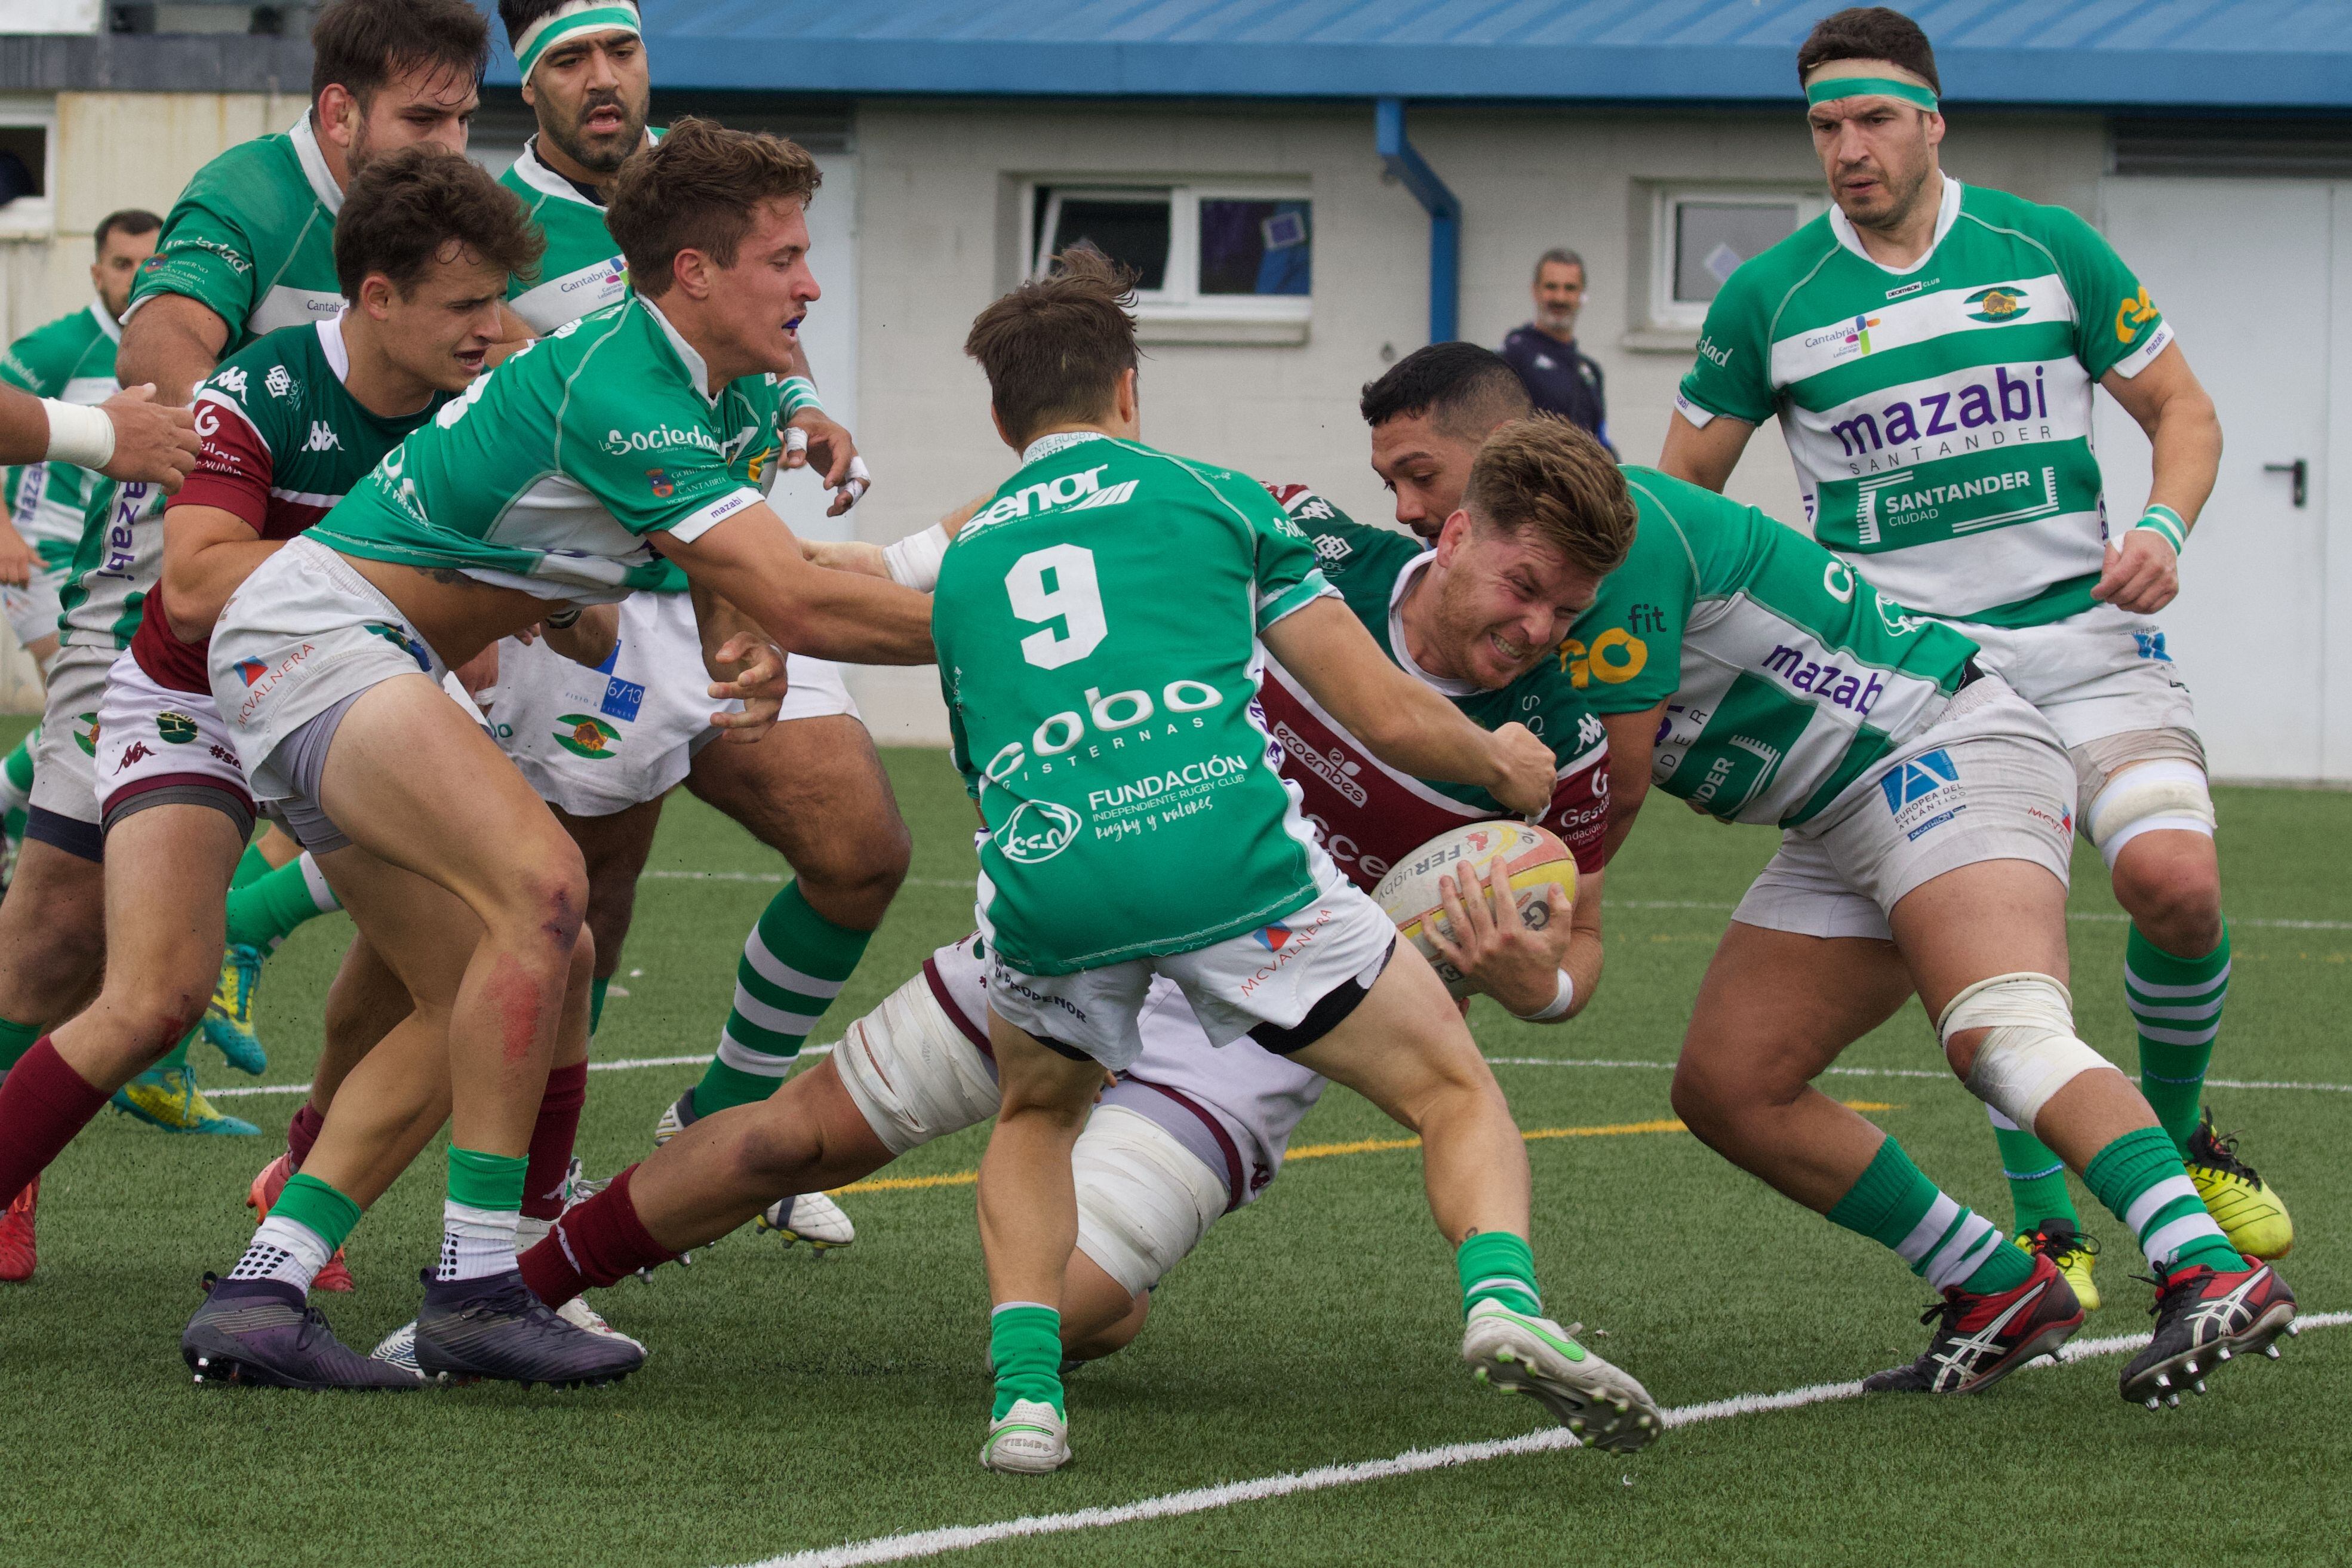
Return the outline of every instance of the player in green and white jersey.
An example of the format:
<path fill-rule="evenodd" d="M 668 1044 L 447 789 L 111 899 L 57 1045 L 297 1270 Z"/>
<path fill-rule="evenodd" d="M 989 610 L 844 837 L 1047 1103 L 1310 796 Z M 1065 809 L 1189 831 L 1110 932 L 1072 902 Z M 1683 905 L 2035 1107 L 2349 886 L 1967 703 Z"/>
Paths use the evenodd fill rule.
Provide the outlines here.
<path fill-rule="evenodd" d="M 96 769 L 110 848 L 105 972 L 99 997 L 28 1051 L 19 1067 L 46 1087 L 34 1100 L 0 1096 L 0 1143 L 30 1161 L 54 1152 L 76 1129 L 73 1109 L 93 1110 L 111 1091 L 123 1108 L 177 1127 L 182 1120 L 151 1110 L 157 1096 L 193 1096 L 184 1079 L 155 1081 L 152 1065 L 186 1033 L 188 999 L 202 994 L 219 961 L 229 879 L 255 822 L 255 805 L 210 686 L 205 637 L 219 605 L 249 570 L 313 522 L 389 448 L 478 374 L 488 346 L 499 339 L 508 268 L 530 264 L 536 246 L 510 196 L 463 157 L 426 146 L 384 157 L 354 180 L 349 218 L 336 240 L 354 308 L 335 319 L 280 330 L 232 354 L 200 388 L 196 408 L 204 456 L 171 505 L 163 570 L 130 647 L 115 659 L 98 710 Z M 30 1173 L 0 1170 L 5 1186 Z M 300 913 L 317 907 L 305 890 Z"/>
<path fill-rule="evenodd" d="M 592 1024 L 621 960 L 635 892 L 667 793 L 681 782 L 783 856 L 795 871 L 747 937 L 732 1009 L 704 1075 L 662 1114 L 656 1141 L 706 1113 L 769 1095 L 790 1068 L 800 1044 L 848 979 L 905 875 L 910 843 L 872 744 L 836 666 L 796 653 L 788 658 L 789 691 L 776 724 L 757 747 L 712 747 L 693 615 L 676 573 L 663 593 L 633 595 L 620 605 L 621 642 L 609 669 L 589 672 L 538 646 L 499 644 L 488 715 L 504 746 L 582 847 L 590 872 L 588 922 L 598 944 Z M 658 136 L 648 129 L 649 70 L 635 9 L 625 0 L 503 0 L 499 9 L 539 127 L 502 181 L 523 200 L 549 243 L 539 278 L 515 281 L 511 306 L 534 332 L 549 332 L 626 297 L 625 270 L 604 216 L 622 161 Z M 774 402 L 754 466 L 762 487 L 816 456 L 842 513 L 867 482 L 848 432 L 822 411 L 796 336 L 792 368 L 768 393 Z M 808 1194 L 808 1224 L 823 1210 L 841 1240 L 853 1234 L 828 1197 Z"/>
<path fill-rule="evenodd" d="M 1432 969 L 1318 847 L 1281 775 L 1255 698 L 1268 654 L 1383 761 L 1413 775 L 1475 784 L 1532 816 L 1551 802 L 1552 750 L 1516 722 L 1489 732 L 1388 658 L 1324 581 L 1308 539 L 1263 489 L 1243 476 L 1154 451 L 1139 441 L 1130 279 L 1088 248 L 982 310 L 965 344 L 990 378 L 993 419 L 1023 466 L 959 531 L 940 568 L 933 625 L 957 762 L 985 821 L 977 912 L 990 952 L 989 997 L 1003 1106 L 982 1168 L 980 1217 L 990 1279 L 996 1395 L 982 1464 L 1018 1474 L 1051 1471 L 1068 1460 L 1057 1307 L 1076 1229 L 1071 1150 L 1104 1077 L 1140 1051 L 1137 1015 L 1156 974 L 1182 989 L 1212 1045 L 1244 1037 L 1353 1088 L 1426 1135 L 1430 1205 L 1456 1254 L 1466 1321 L 1462 1354 L 1491 1379 L 1531 1393 L 1602 1447 L 1641 1447 L 1661 1430 L 1646 1393 L 1544 1319 L 1528 1244 L 1528 1165 L 1499 1090 Z M 1547 589 L 1561 621 L 1616 558 L 1604 550 L 1559 563 Z M 1497 526 L 1537 526 L 1521 491 L 1490 498 Z"/>
<path fill-rule="evenodd" d="M 90 270 L 96 295 L 89 305 L 20 338 L 0 359 L 0 380 L 37 395 L 84 406 L 100 405 L 121 390 L 113 372 L 120 324 L 137 268 L 152 253 L 162 219 L 143 210 L 127 209 L 103 217 L 96 232 L 97 258 Z M 44 670 L 58 647 L 58 595 L 65 566 L 80 537 L 84 498 L 92 475 L 73 464 L 31 463 L 5 472 L 5 522 L 0 522 L 0 599 L 18 642 Z"/>
<path fill-rule="evenodd" d="M 782 647 L 873 662 L 929 661 L 929 601 L 893 584 L 813 567 L 751 480 L 767 376 L 788 364 L 793 326 L 814 295 L 802 209 L 816 180 L 813 159 L 788 142 L 688 121 L 624 169 L 610 212 L 639 292 L 513 354 L 394 449 L 320 524 L 260 564 L 224 608 L 209 650 L 211 685 L 257 797 L 351 843 L 320 856 L 360 930 L 406 983 L 416 1009 L 360 1063 L 335 1099 L 306 1169 L 396 1171 L 447 1111 L 453 1134 L 441 1263 L 417 1321 L 416 1352 L 424 1370 L 528 1381 L 594 1382 L 633 1370 L 642 1351 L 574 1328 L 536 1302 L 513 1269 L 530 1136 L 552 1060 L 584 1058 L 593 945 L 582 926 L 586 879 L 579 851 L 490 737 L 439 689 L 438 677 L 504 636 L 657 585 L 674 562 L 693 584 L 716 702 L 746 701 L 711 722 L 755 740 L 777 710 Z M 365 1381 L 315 1338 L 317 1382 Z M 350 1226 L 359 1207 L 350 1192 L 298 1224 Z"/>
<path fill-rule="evenodd" d="M 2178 593 L 2178 557 L 2214 481 L 2221 439 L 2213 408 L 2149 294 L 2102 237 L 2072 213 L 1958 181 L 1941 172 L 1937 66 L 1927 36 L 1905 16 L 1878 9 L 1839 13 L 1818 25 L 1797 58 L 1814 142 L 1830 184 L 1832 210 L 1738 268 L 1715 300 L 1660 461 L 1665 470 L 1719 490 L 1757 424 L 1778 415 L 1818 539 L 1900 603 L 1958 622 L 2065 741 L 2077 771 L 2075 826 L 2105 856 L 2116 898 L 2131 918 L 2124 991 L 2138 1026 L 2141 1081 L 2209 1205 L 2243 1252 L 2282 1257 L 2294 1240 L 2285 1206 L 2200 1116 L 2201 1086 L 2220 1025 L 2231 969 L 2204 759 L 2189 697 L 2154 617 Z M 1993 1112 L 2022 1237 L 2060 1257 L 2087 1288 L 2090 1260 L 2056 1156 Z M 2155 451 L 2147 510 L 2128 528 L 2111 527 L 2092 438 L 2094 387 L 2104 387 L 2147 431 Z"/>
<path fill-rule="evenodd" d="M 2056 1072 L 2100 1062 L 2056 1037 L 2063 1019 L 2064 769 L 2044 724 L 1996 679 L 1970 681 L 1967 640 L 1886 602 L 1828 552 L 1759 514 L 1646 470 L 1628 470 L 1643 520 L 1631 553 L 1559 646 L 1559 659 L 1610 730 L 1612 851 L 1652 784 L 1653 759 L 1664 759 L 1660 785 L 1730 819 L 1799 823 L 1733 919 L 1696 1011 L 1677 1088 L 1677 1107 L 1717 1147 L 1808 1205 L 1893 1247 L 1948 1296 L 1928 1361 L 1873 1380 L 1874 1387 L 1976 1387 L 2021 1363 L 2022 1348 L 2080 1320 L 2050 1258 L 2027 1259 L 1915 1171 L 1896 1142 L 1804 1087 L 1808 1077 L 1919 990 L 1945 984 L 1922 969 L 2001 973 L 2006 984 L 1945 1010 L 1944 1037 L 1970 1045 L 1972 1014 L 2003 993 L 2019 1005 L 2000 1022 L 2030 1030 L 1976 1047 L 1983 1089 L 2011 1103 L 2024 1076 L 2001 1058 L 2018 1051 Z M 1475 345 L 1444 343 L 1410 354 L 1364 391 L 1374 468 L 1396 494 L 1398 520 L 1425 535 L 1458 508 L 1481 441 L 1528 405 L 1507 362 Z M 2216 1270 L 2228 1260 L 2186 1182 L 2166 1141 L 2143 1121 L 2091 1160 L 2095 1188 L 2168 1259 L 2196 1238 Z M 2170 1343 L 2128 1369 L 2128 1393 L 2210 1353 L 2176 1310 L 2158 1330 Z M 1821 944 L 1816 968 L 1759 963 L 1753 951 L 1779 940 L 1793 909 L 1837 939 Z M 2021 884 L 1986 902 L 1997 914 L 1932 911 L 1986 875 Z M 1983 936 L 2032 931 L 2041 947 L 2023 955 L 1966 950 Z M 2272 1311 L 2275 1277 L 2255 1269 L 2241 1332 Z M 1777 1142 L 1785 1132 L 1803 1152 L 1791 1167 Z M 2041 977 L 2021 967 L 2037 957 L 2056 966 Z M 1889 925 L 1886 903 L 1916 899 Z M 2129 1093 L 2113 1075 L 2091 1084 Z"/>

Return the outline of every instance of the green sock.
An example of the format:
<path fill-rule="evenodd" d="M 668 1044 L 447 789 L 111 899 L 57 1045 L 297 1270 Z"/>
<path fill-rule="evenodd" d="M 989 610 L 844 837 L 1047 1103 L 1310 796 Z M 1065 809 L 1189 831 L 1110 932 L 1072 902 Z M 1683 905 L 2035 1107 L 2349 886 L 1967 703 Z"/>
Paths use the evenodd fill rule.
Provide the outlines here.
<path fill-rule="evenodd" d="M 2081 1230 L 2079 1217 L 2072 1203 L 2063 1162 L 2029 1131 L 2019 1128 L 1993 1107 L 1987 1106 L 2004 1172 L 2011 1194 L 2015 1235 L 2031 1237 L 2045 1219 L 2061 1218 Z"/>
<path fill-rule="evenodd" d="M 694 1091 L 695 1110 L 700 1115 L 765 1099 L 779 1087 L 806 1037 L 851 975 L 872 934 L 835 924 L 812 909 L 793 883 L 788 883 L 772 900 L 748 941 L 739 963 L 734 1002 L 717 1053 Z"/>
<path fill-rule="evenodd" d="M 185 1067 L 189 1047 L 198 1037 L 199 1031 L 192 1030 L 167 1055 L 147 1070 L 152 1073 L 161 1074 Z"/>
<path fill-rule="evenodd" d="M 2163 1127 L 2147 1127 L 2126 1133 L 2098 1152 L 2084 1169 L 2084 1182 L 2103 1205 L 2135 1232 L 2151 1265 L 2160 1276 L 2179 1266 L 2200 1265 L 2232 1273 L 2247 1267 L 2211 1217 L 2185 1171 L 2179 1151 Z"/>
<path fill-rule="evenodd" d="M 33 773 L 32 749 L 39 732 L 37 725 L 0 763 L 0 828 L 11 841 L 23 839 Z"/>
<path fill-rule="evenodd" d="M 497 1211 L 520 1209 L 528 1164 L 528 1156 L 502 1156 L 451 1145 L 447 1153 L 447 1201 L 476 1209 Z"/>
<path fill-rule="evenodd" d="M 2168 953 L 2147 940 L 2135 923 L 2128 931 L 2125 981 L 2126 1003 L 2138 1029 L 2141 1090 L 2179 1152 L 2185 1154 L 2200 1119 L 2202 1087 L 2226 999 L 2231 964 L 2231 945 L 2226 924 L 2219 945 L 2202 958 L 2184 959 Z"/>
<path fill-rule="evenodd" d="M 284 866 L 267 870 L 243 886 L 233 888 L 227 898 L 226 940 L 230 943 L 271 952 L 301 923 L 341 907 L 307 852 Z"/>
<path fill-rule="evenodd" d="M 23 1025 L 0 1017 L 0 1076 L 4 1074 L 35 1045 L 45 1032 L 40 1026 Z"/>
<path fill-rule="evenodd" d="M 1955 1288 L 1987 1295 L 2013 1289 L 2030 1278 L 2033 1261 L 2018 1248 L 2003 1245 L 2001 1232 L 1943 1193 L 1918 1170 L 1893 1136 L 1885 1137 L 1869 1165 L 1826 1217 L 1832 1223 L 1866 1237 L 1896 1252 L 1915 1272 L 1938 1291 Z"/>
<path fill-rule="evenodd" d="M 1066 1415 L 1058 1370 L 1062 1355 L 1058 1310 L 1035 1303 L 1015 1302 L 996 1307 L 991 1318 L 991 1354 L 995 1372 L 995 1394 L 992 1419 L 1003 1418 L 1016 1400 L 1025 1399 L 1050 1405 L 1058 1415 Z"/>
<path fill-rule="evenodd" d="M 233 873 L 231 887 L 232 890 L 243 888 L 257 878 L 274 869 L 258 847 L 257 837 L 247 843 Z"/>
<path fill-rule="evenodd" d="M 1517 1311 L 1532 1316 L 1543 1315 L 1529 1243 L 1524 1238 L 1506 1231 L 1486 1231 L 1467 1237 L 1456 1250 L 1456 1264 L 1465 1316 L 1481 1300 L 1493 1300 Z"/>
<path fill-rule="evenodd" d="M 598 976 L 592 979 L 590 1031 L 592 1039 L 600 1026 L 602 1014 L 611 983 L 611 976 Z"/>
<path fill-rule="evenodd" d="M 304 1226 L 325 1241 L 330 1251 L 340 1249 L 362 1215 L 359 1204 L 324 1181 L 301 1172 L 292 1176 L 270 1210 L 270 1217 L 281 1217 Z"/>

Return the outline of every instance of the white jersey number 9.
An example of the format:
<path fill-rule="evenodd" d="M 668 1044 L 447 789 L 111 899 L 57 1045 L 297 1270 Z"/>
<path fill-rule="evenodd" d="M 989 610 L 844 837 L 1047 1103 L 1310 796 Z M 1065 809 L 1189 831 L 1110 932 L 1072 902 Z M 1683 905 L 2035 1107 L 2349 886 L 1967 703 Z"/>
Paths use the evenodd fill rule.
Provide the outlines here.
<path fill-rule="evenodd" d="M 1092 552 L 1064 542 L 1022 555 L 1006 575 L 1005 584 L 1013 613 L 1021 620 L 1035 623 L 1063 622 L 1064 635 L 1057 635 L 1050 626 L 1022 639 L 1020 646 L 1026 662 L 1045 669 L 1057 668 L 1087 657 L 1104 639 L 1108 631 Z M 1053 586 L 1047 586 L 1047 574 L 1053 574 Z"/>

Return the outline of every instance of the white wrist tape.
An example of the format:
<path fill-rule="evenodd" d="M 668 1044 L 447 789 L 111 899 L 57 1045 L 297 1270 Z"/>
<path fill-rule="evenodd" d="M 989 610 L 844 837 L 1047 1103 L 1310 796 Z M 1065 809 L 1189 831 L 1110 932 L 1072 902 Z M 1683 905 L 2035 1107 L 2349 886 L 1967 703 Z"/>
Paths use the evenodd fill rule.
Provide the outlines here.
<path fill-rule="evenodd" d="M 1556 994 L 1551 1002 L 1538 1011 L 1524 1014 L 1514 1012 L 1513 1016 L 1528 1022 L 1549 1022 L 1566 1016 L 1575 1002 L 1575 990 L 1571 975 L 1564 969 L 1559 972 Z"/>
<path fill-rule="evenodd" d="M 883 552 L 886 566 L 892 580 L 917 592 L 930 592 L 935 588 L 944 554 L 950 540 L 943 524 L 935 524 L 929 529 L 887 546 Z"/>
<path fill-rule="evenodd" d="M 1938 1041 L 1947 1045 L 1957 1033 L 1978 1029 L 1990 1031 L 1977 1049 L 1966 1083 L 1970 1091 L 2021 1129 L 2032 1131 L 2042 1109 L 2066 1084 L 2084 1072 L 2113 1065 L 2074 1036 L 2068 989 L 2049 975 L 2021 972 L 1991 977 L 1968 987 L 1949 1004 L 1937 1022 Z"/>
<path fill-rule="evenodd" d="M 49 436 L 46 458 L 95 470 L 102 468 L 114 455 L 117 436 L 112 421 L 100 406 L 73 405 L 45 397 L 41 401 L 47 415 Z"/>

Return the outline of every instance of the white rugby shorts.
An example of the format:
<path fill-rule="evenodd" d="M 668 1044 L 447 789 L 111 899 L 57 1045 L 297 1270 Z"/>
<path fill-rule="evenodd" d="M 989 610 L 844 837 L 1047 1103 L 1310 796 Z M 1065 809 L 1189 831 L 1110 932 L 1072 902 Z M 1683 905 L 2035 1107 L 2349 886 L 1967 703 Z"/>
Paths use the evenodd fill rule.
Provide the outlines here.
<path fill-rule="evenodd" d="M 709 720 L 722 706 L 708 695 L 709 678 L 688 594 L 640 592 L 620 603 L 620 642 L 604 666 L 590 669 L 537 643 L 501 642 L 498 681 L 484 692 L 487 721 L 502 748 L 544 800 L 574 816 L 604 816 L 657 797 L 685 779 L 698 752 L 722 734 Z M 857 712 L 835 664 L 793 654 L 786 664 L 790 689 L 779 721 Z"/>
<path fill-rule="evenodd" d="M 131 809 L 138 797 L 169 791 L 181 801 L 210 792 L 226 797 L 231 817 L 241 817 L 246 831 L 250 831 L 256 808 L 228 730 L 212 696 L 168 689 L 156 681 L 127 649 L 114 660 L 99 711 L 95 767 L 103 821 L 110 826 Z"/>
<path fill-rule="evenodd" d="M 100 709 L 105 692 L 109 669 L 118 656 L 114 648 L 71 645 L 61 648 L 47 672 L 43 721 L 34 755 L 35 773 L 30 797 L 32 806 L 96 828 L 101 817 L 95 790 L 95 758 Z"/>
<path fill-rule="evenodd" d="M 2015 858 L 2042 865 L 2065 884 L 2069 872 L 2075 783 L 2073 766 L 2050 725 L 1999 677 L 1987 674 L 1957 693 L 1936 721 L 1851 786 L 1828 810 L 1801 826 L 1785 830 L 1780 850 L 1755 880 L 1732 915 L 1740 923 L 1817 937 L 1893 938 L 1886 914 L 1907 894 L 1932 879 L 1972 863 Z"/>
<path fill-rule="evenodd" d="M 1352 981 L 1368 988 L 1383 968 L 1397 940 L 1397 928 L 1367 895 L 1333 871 L 1321 892 L 1300 908 L 1258 930 L 1183 953 L 1150 956 L 1060 975 L 1036 976 L 1014 970 L 998 954 L 982 898 L 978 909 L 988 942 L 989 1005 L 999 1016 L 1034 1036 L 1081 1052 L 1116 1072 L 1130 1067 L 1144 1047 L 1137 1019 L 1158 975 L 1181 990 L 1211 1046 L 1225 1046 L 1263 1024 L 1295 1029 L 1326 995 Z"/>
<path fill-rule="evenodd" d="M 211 637 L 208 664 L 215 699 L 257 801 L 283 801 L 297 795 L 296 784 L 274 765 L 279 748 L 310 720 L 374 686 L 406 674 L 422 674 L 442 685 L 448 669 L 388 600 L 338 553 L 309 538 L 296 538 L 263 563 L 229 598 Z"/>
<path fill-rule="evenodd" d="M 61 614 L 60 592 L 68 574 L 64 568 L 35 569 L 26 585 L 0 584 L 0 613 L 4 613 L 20 646 L 27 647 L 44 637 L 57 637 L 59 634 L 58 620 Z"/>

